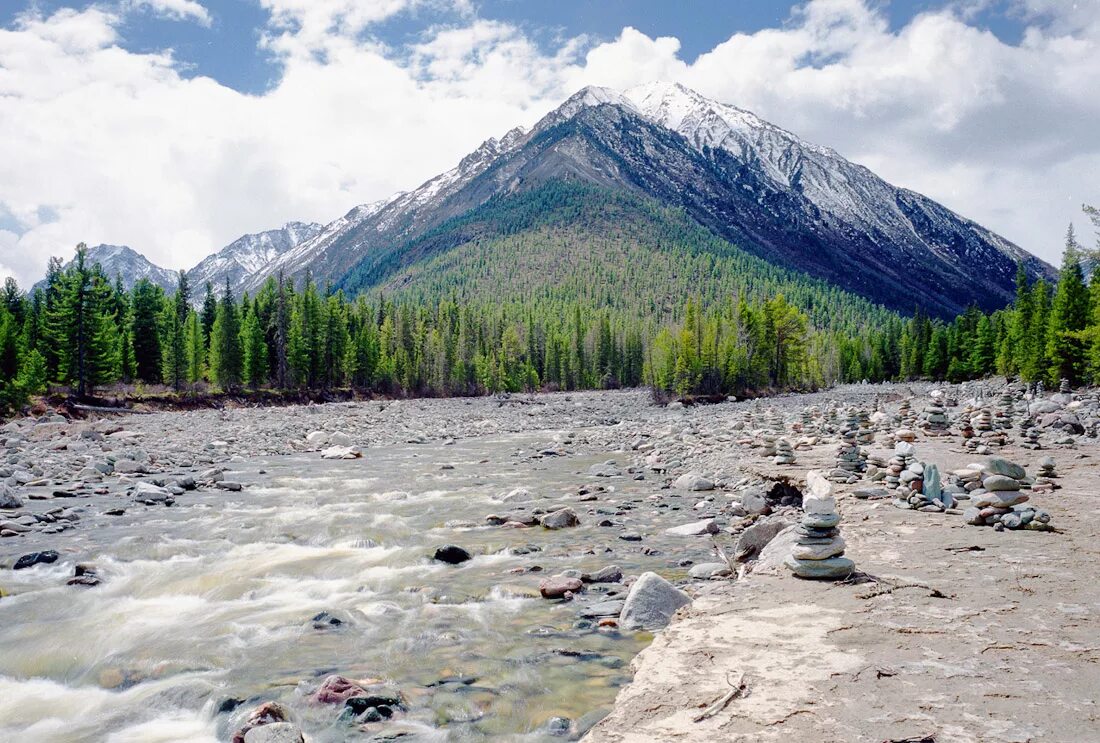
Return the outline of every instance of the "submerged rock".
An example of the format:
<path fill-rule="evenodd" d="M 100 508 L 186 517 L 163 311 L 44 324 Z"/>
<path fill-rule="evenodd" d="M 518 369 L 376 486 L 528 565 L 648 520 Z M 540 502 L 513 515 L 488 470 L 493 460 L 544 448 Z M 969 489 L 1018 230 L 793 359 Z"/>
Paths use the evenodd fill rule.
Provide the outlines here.
<path fill-rule="evenodd" d="M 56 562 L 59 558 L 59 554 L 53 550 L 46 550 L 44 551 L 31 553 L 21 556 L 13 566 L 13 570 L 18 570 L 25 569 L 40 564 L 48 564 Z"/>
<path fill-rule="evenodd" d="M 548 514 L 541 519 L 541 524 L 544 528 L 551 529 L 558 529 L 577 526 L 580 522 L 575 512 L 570 508 L 566 507 Z"/>
<path fill-rule="evenodd" d="M 288 717 L 286 710 L 276 702 L 268 702 L 263 704 L 251 713 L 242 727 L 232 736 L 231 743 L 254 743 L 266 740 L 270 743 L 274 739 L 259 737 L 246 737 L 253 731 L 270 725 L 287 723 Z M 295 743 L 300 743 L 301 737 L 299 732 L 299 740 Z M 291 737 L 290 741 L 295 740 Z"/>
<path fill-rule="evenodd" d="M 583 587 L 583 582 L 578 578 L 566 576 L 554 576 L 542 580 L 539 585 L 540 594 L 545 598 L 550 599 L 563 598 L 568 594 L 572 594 L 580 591 Z"/>
<path fill-rule="evenodd" d="M 251 728 L 243 737 L 243 743 L 305 743 L 304 737 L 300 729 L 291 723 L 283 722 L 278 722 Z"/>
<path fill-rule="evenodd" d="M 445 545 L 436 549 L 432 559 L 454 565 L 462 563 L 472 559 L 472 555 L 465 549 L 456 545 Z"/>
<path fill-rule="evenodd" d="M 620 615 L 620 624 L 627 629 L 644 629 L 653 630 L 665 627 L 677 609 L 693 601 L 688 595 L 660 576 L 652 572 L 642 574 L 631 587 Z"/>

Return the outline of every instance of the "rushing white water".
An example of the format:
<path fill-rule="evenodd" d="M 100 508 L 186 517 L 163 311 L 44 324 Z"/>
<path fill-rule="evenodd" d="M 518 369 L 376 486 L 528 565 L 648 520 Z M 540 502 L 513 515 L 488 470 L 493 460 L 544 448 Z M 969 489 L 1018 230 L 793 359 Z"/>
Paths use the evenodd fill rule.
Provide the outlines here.
<path fill-rule="evenodd" d="M 440 447 L 401 446 L 369 451 L 363 460 L 329 462 L 308 456 L 251 461 L 232 476 L 249 484 L 242 493 L 204 492 L 182 496 L 174 508 L 130 505 L 122 518 L 102 515 L 120 502 L 91 503 L 77 531 L 5 542 L 0 558 L 49 547 L 63 553 L 59 562 L 0 576 L 0 584 L 10 595 L 0 600 L 0 741 L 226 741 L 249 710 L 270 699 L 287 705 L 312 742 L 335 741 L 382 731 L 407 731 L 410 740 L 476 740 L 493 737 L 542 739 L 550 717 L 579 718 L 607 705 L 626 678 L 625 663 L 649 638 L 574 627 L 574 608 L 537 599 L 538 574 L 514 574 L 514 568 L 539 564 L 548 574 L 569 566 L 589 570 L 614 562 L 629 570 L 667 568 L 667 558 L 649 556 L 590 524 L 558 532 L 443 525 L 456 520 L 482 524 L 486 513 L 512 511 L 493 497 L 521 485 L 550 498 L 527 506 L 547 508 L 584 482 L 589 459 L 531 459 L 516 452 L 535 440 L 517 435 Z M 310 705 L 305 698 L 329 673 L 390 680 L 408 699 L 408 714 L 362 732 L 336 709 Z M 429 560 L 435 545 L 460 543 L 477 556 L 459 567 Z M 94 562 L 104 582 L 93 589 L 65 585 L 76 563 Z M 310 619 L 326 611 L 346 621 L 336 629 L 316 629 Z M 514 554 L 521 544 L 540 548 L 534 554 Z"/>

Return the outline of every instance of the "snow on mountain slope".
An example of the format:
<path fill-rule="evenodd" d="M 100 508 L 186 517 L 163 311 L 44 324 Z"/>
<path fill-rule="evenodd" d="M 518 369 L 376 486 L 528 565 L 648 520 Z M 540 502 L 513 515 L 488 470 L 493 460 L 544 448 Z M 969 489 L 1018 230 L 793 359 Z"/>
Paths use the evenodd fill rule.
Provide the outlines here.
<path fill-rule="evenodd" d="M 113 282 L 117 276 L 121 276 L 124 287 L 130 289 L 140 279 L 147 279 L 167 290 L 174 288 L 177 283 L 177 272 L 155 265 L 142 255 L 129 247 L 101 244 L 88 249 L 86 261 L 89 266 L 98 263 L 107 277 Z M 32 290 L 45 287 L 44 279 L 34 286 Z"/>
<path fill-rule="evenodd" d="M 188 272 L 188 278 L 194 295 L 209 281 L 220 291 L 224 286 L 227 278 L 235 292 L 239 294 L 244 284 L 282 255 L 319 234 L 323 229 L 322 225 L 314 223 L 291 222 L 278 229 L 242 236 L 216 253 L 207 257 Z"/>

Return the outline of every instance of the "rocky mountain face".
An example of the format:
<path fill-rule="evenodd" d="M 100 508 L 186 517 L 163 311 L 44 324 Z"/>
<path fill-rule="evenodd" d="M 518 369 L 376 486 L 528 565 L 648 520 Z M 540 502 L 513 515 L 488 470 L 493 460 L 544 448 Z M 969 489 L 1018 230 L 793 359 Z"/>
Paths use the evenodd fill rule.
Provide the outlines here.
<path fill-rule="evenodd" d="M 974 302 L 986 310 L 1003 306 L 1012 299 L 1016 262 L 1022 262 L 1033 277 L 1055 275 L 1052 267 L 999 236 L 922 195 L 892 185 L 827 148 L 814 145 L 742 109 L 712 101 L 679 85 L 659 83 L 621 91 L 588 86 L 527 130 L 519 128 L 485 142 L 451 170 L 391 199 L 359 206 L 326 226 L 292 223 L 280 230 L 242 238 L 189 271 L 194 286 L 229 278 L 236 291 L 255 292 L 267 278 L 280 272 L 296 282 L 308 272 L 321 284 L 332 283 L 358 289 L 384 286 L 389 277 L 416 262 L 462 245 L 470 236 L 456 226 L 477 208 L 561 181 L 632 194 L 681 210 L 711 233 L 769 262 L 825 280 L 903 313 L 919 306 L 931 313 L 949 317 Z M 506 229 L 521 232 L 524 224 L 510 223 Z"/>
<path fill-rule="evenodd" d="M 141 254 L 129 247 L 101 244 L 88 249 L 87 260 L 89 265 L 99 263 L 106 275 L 113 281 L 116 276 L 121 276 L 125 289 L 130 289 L 139 280 L 145 278 L 167 290 L 175 287 L 177 283 L 177 272 L 153 264 Z M 44 280 L 34 286 L 31 290 L 45 287 Z"/>
<path fill-rule="evenodd" d="M 499 143 L 492 139 L 472 156 L 474 167 L 460 168 L 391 203 L 332 244 L 364 255 L 355 273 L 372 281 L 385 281 L 385 270 L 409 265 L 400 254 L 407 242 L 483 203 L 536 187 L 552 179 L 583 182 L 609 189 L 632 191 L 681 209 L 713 233 L 767 260 L 820 278 L 906 313 L 918 305 L 937 315 L 954 315 L 973 302 L 989 310 L 1011 301 L 1017 261 L 1022 261 L 1033 276 L 1051 276 L 1054 269 L 1010 242 L 917 193 L 892 186 L 862 166 L 851 163 L 829 149 L 812 145 L 748 112 L 713 102 L 679 85 L 647 85 L 624 92 L 587 87 L 541 120 L 530 132 L 514 132 Z"/>

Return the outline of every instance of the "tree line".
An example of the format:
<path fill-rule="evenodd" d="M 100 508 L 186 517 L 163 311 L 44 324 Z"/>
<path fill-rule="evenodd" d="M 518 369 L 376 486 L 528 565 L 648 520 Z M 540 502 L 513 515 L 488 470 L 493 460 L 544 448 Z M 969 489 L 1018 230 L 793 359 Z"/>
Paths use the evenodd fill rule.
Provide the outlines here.
<path fill-rule="evenodd" d="M 142 278 L 129 290 L 89 261 L 83 244 L 67 267 L 51 258 L 44 286 L 26 295 L 8 278 L 0 298 L 0 406 L 10 409 L 56 385 L 83 397 L 116 384 L 165 386 L 181 394 L 214 388 L 233 393 L 267 389 L 350 389 L 392 396 L 451 396 L 534 390 L 581 390 L 648 385 L 673 394 L 715 394 L 815 388 L 841 381 L 927 379 L 960 381 L 998 373 L 1033 381 L 1100 382 L 1100 261 L 1078 243 L 1070 228 L 1058 283 L 1030 282 L 1022 266 L 1018 270 L 1016 298 L 1011 306 L 988 314 L 974 308 L 948 322 L 916 312 L 908 318 L 876 308 L 863 322 L 815 323 L 821 302 L 800 306 L 781 293 L 768 296 L 741 291 L 720 300 L 689 297 L 674 314 L 602 306 L 585 297 L 544 302 L 490 302 L 461 299 L 456 292 L 436 299 L 360 294 L 354 298 L 305 278 L 298 286 L 280 275 L 270 278 L 254 296 L 235 297 L 230 286 L 204 286 L 198 298 L 182 271 L 172 293 Z M 1100 216 L 1090 208 L 1088 214 L 1100 231 Z"/>

